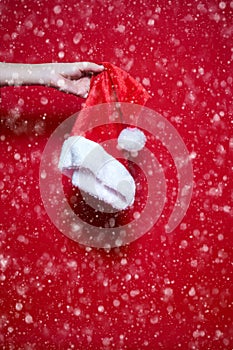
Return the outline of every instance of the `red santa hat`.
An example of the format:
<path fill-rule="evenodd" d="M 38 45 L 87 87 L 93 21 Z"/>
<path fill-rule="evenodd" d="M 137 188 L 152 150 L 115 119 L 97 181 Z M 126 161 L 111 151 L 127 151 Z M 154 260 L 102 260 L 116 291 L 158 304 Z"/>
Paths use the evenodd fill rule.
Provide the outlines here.
<path fill-rule="evenodd" d="M 144 106 L 150 96 L 143 86 L 126 72 L 110 63 L 103 63 L 105 70 L 91 79 L 90 90 L 88 97 L 72 129 L 70 137 L 64 142 L 60 158 L 59 165 L 60 170 L 65 174 L 69 174 L 72 180 L 72 184 L 81 190 L 119 210 L 123 210 L 132 205 L 134 202 L 136 186 L 133 177 L 124 165 L 107 152 L 98 142 L 98 137 L 85 133 L 87 125 L 84 125 L 83 120 L 87 120 L 86 116 L 90 112 L 90 126 L 91 124 L 91 107 L 102 104 L 107 104 L 106 108 L 110 108 L 109 119 L 112 115 L 112 106 L 117 112 L 119 121 L 111 126 L 111 120 L 102 120 L 103 124 L 107 124 L 116 137 L 120 136 L 120 146 L 127 149 L 128 144 L 131 150 L 133 146 L 141 150 L 145 143 L 145 138 L 143 134 L 135 128 L 128 128 L 120 135 L 123 127 L 119 128 L 119 122 L 124 123 L 124 119 L 121 110 L 120 102 L 133 103 Z M 85 118 L 82 118 L 82 114 L 85 114 Z"/>

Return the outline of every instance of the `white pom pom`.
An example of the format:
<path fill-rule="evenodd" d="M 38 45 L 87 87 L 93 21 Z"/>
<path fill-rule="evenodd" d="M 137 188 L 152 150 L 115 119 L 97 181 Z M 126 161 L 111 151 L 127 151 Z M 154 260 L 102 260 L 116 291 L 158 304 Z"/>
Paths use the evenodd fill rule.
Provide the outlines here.
<path fill-rule="evenodd" d="M 136 128 L 128 128 L 122 130 L 118 138 L 118 146 L 122 149 L 124 149 L 131 152 L 134 151 L 138 151 L 142 150 L 145 145 L 146 141 L 146 137 L 142 131 Z"/>

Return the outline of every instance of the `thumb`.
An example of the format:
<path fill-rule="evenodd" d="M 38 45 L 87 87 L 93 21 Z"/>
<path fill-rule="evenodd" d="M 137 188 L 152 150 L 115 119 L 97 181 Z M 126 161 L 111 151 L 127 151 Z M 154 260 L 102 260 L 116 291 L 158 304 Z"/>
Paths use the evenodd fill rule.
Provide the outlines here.
<path fill-rule="evenodd" d="M 90 89 L 90 78 L 88 77 L 84 77 L 77 80 L 70 80 L 66 78 L 63 78 L 63 84 L 60 85 L 62 86 L 59 86 L 59 90 L 76 95 L 80 97 L 85 98 L 87 97 Z"/>

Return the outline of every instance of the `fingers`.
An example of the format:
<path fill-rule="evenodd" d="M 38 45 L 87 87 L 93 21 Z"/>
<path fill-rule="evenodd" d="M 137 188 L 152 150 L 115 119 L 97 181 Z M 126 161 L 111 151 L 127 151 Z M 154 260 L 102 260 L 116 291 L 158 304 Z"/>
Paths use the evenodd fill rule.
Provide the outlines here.
<path fill-rule="evenodd" d="M 61 75 L 66 78 L 71 79 L 78 79 L 84 76 L 96 74 L 100 73 L 105 69 L 104 66 L 100 65 L 90 62 L 76 62 L 72 63 L 63 63 L 55 64 L 57 68 L 55 72 Z"/>
<path fill-rule="evenodd" d="M 54 64 L 55 69 L 53 69 L 51 76 L 50 82 L 50 86 L 53 86 L 61 91 L 69 93 L 74 94 L 80 97 L 86 98 L 88 95 L 90 87 L 90 80 L 92 75 L 100 73 L 105 69 L 104 66 L 100 65 L 90 62 L 75 62 L 73 63 L 64 63 Z"/>
<path fill-rule="evenodd" d="M 78 63 L 79 67 L 79 68 L 81 72 L 90 73 L 99 73 L 103 71 L 105 69 L 103 65 L 99 65 L 91 62 L 80 62 Z"/>

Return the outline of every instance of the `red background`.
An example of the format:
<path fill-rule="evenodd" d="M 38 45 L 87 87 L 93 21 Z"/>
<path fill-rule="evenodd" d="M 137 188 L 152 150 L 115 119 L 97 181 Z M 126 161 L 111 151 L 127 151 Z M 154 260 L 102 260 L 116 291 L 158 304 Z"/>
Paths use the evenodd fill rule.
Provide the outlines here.
<path fill-rule="evenodd" d="M 158 225 L 140 239 L 128 246 L 107 252 L 83 247 L 63 236 L 50 221 L 43 207 L 39 190 L 39 167 L 41 154 L 51 133 L 61 122 L 81 108 L 82 99 L 43 87 L 6 87 L 1 89 L 1 123 L 0 186 L 1 190 L 0 291 L 0 349 L 233 349 L 232 304 L 232 167 L 233 133 L 232 127 L 233 41 L 233 1 L 131 1 L 111 0 L 75 1 L 71 0 L 29 1 L 4 0 L 0 3 L 1 61 L 27 63 L 88 61 L 109 61 L 124 69 L 141 81 L 153 96 L 148 106 L 163 115 L 176 127 L 193 157 L 195 183 L 191 204 L 183 221 L 172 234 L 166 235 Z"/>

